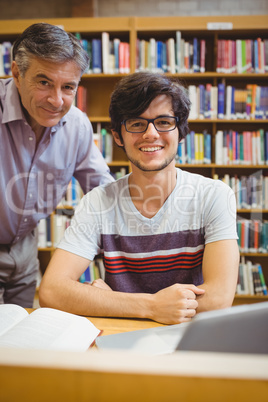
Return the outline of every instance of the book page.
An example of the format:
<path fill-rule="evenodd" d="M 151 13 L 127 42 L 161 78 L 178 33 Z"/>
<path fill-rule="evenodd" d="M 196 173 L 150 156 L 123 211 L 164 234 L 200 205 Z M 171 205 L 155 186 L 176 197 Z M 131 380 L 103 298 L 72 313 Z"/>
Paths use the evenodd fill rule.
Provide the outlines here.
<path fill-rule="evenodd" d="M 0 347 L 14 347 L 34 349 L 66 350 L 73 351 L 86 351 L 100 332 L 87 318 L 64 312 L 59 310 L 47 308 L 39 308 L 29 315 L 22 321 L 3 335 L 0 339 Z"/>
<path fill-rule="evenodd" d="M 0 336 L 3 334 L 23 319 L 28 316 L 28 312 L 22 307 L 14 304 L 1 304 L 0 307 Z"/>

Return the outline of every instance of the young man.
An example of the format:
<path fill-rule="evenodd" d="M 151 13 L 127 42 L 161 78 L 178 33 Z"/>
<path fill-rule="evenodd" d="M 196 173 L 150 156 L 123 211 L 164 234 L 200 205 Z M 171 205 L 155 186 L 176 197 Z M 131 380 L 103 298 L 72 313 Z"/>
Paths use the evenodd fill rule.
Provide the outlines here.
<path fill-rule="evenodd" d="M 92 127 L 87 117 L 78 109 L 72 105 L 81 76 L 88 69 L 88 56 L 75 37 L 56 26 L 41 23 L 29 26 L 16 41 L 13 47 L 12 78 L 0 80 L 0 144 L 1 175 L 0 184 L 1 191 L 0 262 L 0 303 L 14 303 L 26 307 L 31 307 L 35 293 L 37 273 L 39 265 L 37 257 L 37 241 L 34 230 L 40 219 L 45 218 L 53 211 L 66 191 L 69 182 L 73 176 L 77 179 L 85 192 L 100 184 L 113 181 L 105 162 L 93 141 Z"/>
<path fill-rule="evenodd" d="M 96 188 L 84 197 L 64 238 L 55 253 L 43 278 L 40 289 L 40 304 L 83 315 L 151 318 L 162 323 L 172 324 L 189 321 L 198 312 L 231 306 L 237 282 L 239 258 L 236 229 L 236 209 L 234 193 L 224 183 L 186 172 L 175 167 L 175 159 L 179 141 L 187 135 L 190 103 L 184 88 L 163 75 L 144 72 L 133 74 L 121 80 L 111 97 L 110 114 L 114 139 L 117 144 L 124 149 L 131 163 L 132 173 L 113 183 Z M 95 255 L 104 252 L 105 280 L 98 280 L 87 286 L 77 281 Z"/>

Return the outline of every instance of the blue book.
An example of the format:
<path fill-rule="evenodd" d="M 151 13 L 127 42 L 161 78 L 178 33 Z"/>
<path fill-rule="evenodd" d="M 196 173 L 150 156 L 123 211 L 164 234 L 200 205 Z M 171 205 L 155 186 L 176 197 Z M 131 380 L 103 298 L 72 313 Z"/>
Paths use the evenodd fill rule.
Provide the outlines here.
<path fill-rule="evenodd" d="M 257 39 L 255 40 L 254 41 L 254 69 L 256 73 L 259 73 L 258 55 L 258 43 Z"/>
<path fill-rule="evenodd" d="M 218 86 L 218 118 L 220 119 L 224 119 L 225 115 L 225 84 L 223 83 L 219 83 Z"/>
<path fill-rule="evenodd" d="M 166 43 L 162 42 L 162 68 L 163 72 L 167 72 L 168 71 L 167 66 L 167 48 Z"/>
<path fill-rule="evenodd" d="M 106 140 L 107 130 L 104 128 L 102 128 L 101 131 L 101 151 L 104 158 L 106 158 Z"/>
<path fill-rule="evenodd" d="M 258 270 L 261 284 L 262 290 L 263 295 L 267 295 L 267 287 L 265 281 L 265 279 L 263 273 L 262 268 L 260 264 L 258 264 Z"/>
<path fill-rule="evenodd" d="M 211 87 L 208 83 L 206 86 L 205 93 L 205 113 L 204 111 L 205 118 L 211 118 Z"/>
<path fill-rule="evenodd" d="M 156 44 L 156 66 L 157 72 L 162 72 L 163 70 L 163 54 L 162 50 L 163 44 L 161 41 L 157 41 Z"/>
<path fill-rule="evenodd" d="M 186 140 L 186 153 L 187 157 L 186 160 L 188 164 L 191 164 L 192 163 L 191 146 L 191 137 L 190 132 L 188 135 L 187 133 Z"/>
<path fill-rule="evenodd" d="M 206 164 L 210 164 L 211 162 L 211 134 L 204 132 L 204 163 Z"/>
<path fill-rule="evenodd" d="M 93 73 L 101 73 L 102 71 L 102 48 L 101 39 L 92 39 L 92 69 Z"/>
<path fill-rule="evenodd" d="M 87 268 L 81 276 L 80 275 L 79 282 L 83 283 L 87 282 L 91 282 L 90 271 L 89 267 L 87 267 Z"/>
<path fill-rule="evenodd" d="M 193 38 L 193 72 L 200 72 L 200 55 L 199 46 L 199 42 L 197 38 Z"/>
<path fill-rule="evenodd" d="M 202 84 L 200 84 L 199 87 L 199 118 L 205 117 L 205 111 L 206 95 L 205 86 Z"/>
<path fill-rule="evenodd" d="M 72 176 L 71 182 L 72 198 L 72 206 L 76 206 L 77 204 L 78 199 L 77 194 L 77 186 L 76 179 L 73 177 Z"/>
<path fill-rule="evenodd" d="M 3 58 L 3 62 L 4 74 L 7 75 L 11 75 L 11 52 L 12 46 L 11 42 L 3 42 L 2 45 Z"/>
<path fill-rule="evenodd" d="M 177 163 L 182 164 L 182 145 L 180 142 L 178 145 L 177 155 L 178 155 L 177 159 Z"/>
<path fill-rule="evenodd" d="M 195 163 L 195 132 L 193 131 L 190 132 L 191 146 L 191 163 Z"/>

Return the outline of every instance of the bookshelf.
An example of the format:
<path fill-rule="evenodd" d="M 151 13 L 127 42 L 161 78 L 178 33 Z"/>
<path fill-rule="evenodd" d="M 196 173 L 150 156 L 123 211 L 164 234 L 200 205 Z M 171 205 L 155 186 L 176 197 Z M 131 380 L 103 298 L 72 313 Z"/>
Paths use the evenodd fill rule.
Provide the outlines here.
<path fill-rule="evenodd" d="M 102 39 L 102 32 L 108 32 L 111 40 L 118 38 L 122 41 L 129 43 L 130 72 L 135 72 L 137 65 L 137 41 L 150 41 L 151 37 L 156 40 L 165 42 L 172 38 L 176 41 L 176 32 L 180 30 L 182 39 L 191 42 L 195 37 L 206 40 L 205 72 L 166 72 L 166 74 L 179 78 L 185 86 L 193 85 L 208 84 L 215 86 L 221 83 L 243 90 L 249 84 L 254 84 L 260 86 L 268 86 L 268 72 L 255 73 L 247 72 L 241 73 L 227 72 L 217 72 L 217 66 L 218 44 L 220 40 L 250 39 L 255 40 L 259 38 L 268 39 L 268 15 L 252 15 L 247 16 L 172 17 L 139 17 L 93 18 L 46 19 L 45 22 L 63 26 L 67 31 L 75 33 L 79 32 L 82 38 L 90 41 L 94 38 Z M 249 176 L 261 171 L 264 176 L 268 176 L 268 164 L 215 164 L 215 139 L 217 131 L 233 130 L 238 132 L 263 130 L 268 132 L 268 120 L 251 118 L 230 119 L 214 117 L 208 118 L 198 118 L 189 120 L 190 129 L 200 134 L 205 130 L 211 134 L 211 163 L 205 164 L 190 163 L 177 164 L 181 168 L 210 177 L 218 176 L 220 178 L 227 174 L 231 176 Z M 105 128 L 109 129 L 109 118 L 108 111 L 110 95 L 115 85 L 125 75 L 121 73 L 107 74 L 99 73 L 97 74 L 86 74 L 82 77 L 81 85 L 86 88 L 87 95 L 86 112 L 93 125 L 94 131 L 98 124 Z M 29 25 L 41 21 L 36 19 L 29 20 L 16 20 L 2 21 L 0 27 L 0 43 L 7 40 L 12 41 Z M 109 163 L 112 173 L 123 168 L 129 171 L 130 165 L 123 151 L 117 147 L 113 147 L 113 161 Z M 268 208 L 239 208 L 238 215 L 246 219 L 255 219 L 268 220 Z M 266 282 L 268 285 L 268 253 L 253 253 L 245 252 L 241 254 L 251 260 L 262 265 Z M 45 267 L 55 248 L 51 247 L 40 250 L 40 258 L 43 266 Z M 236 298 L 237 303 L 267 300 L 267 296 L 249 297 L 242 295 Z"/>

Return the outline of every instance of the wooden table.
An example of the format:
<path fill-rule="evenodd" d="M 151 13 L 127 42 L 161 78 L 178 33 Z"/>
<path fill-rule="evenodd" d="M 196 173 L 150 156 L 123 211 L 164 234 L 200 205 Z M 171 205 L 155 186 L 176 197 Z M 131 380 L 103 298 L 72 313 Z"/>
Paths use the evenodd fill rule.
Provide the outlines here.
<path fill-rule="evenodd" d="M 179 352 L 165 356 L 149 356 L 120 351 L 108 351 L 93 349 L 83 353 L 71 352 L 38 351 L 13 349 L 0 349 L 0 402 L 81 402 L 86 401 L 97 402 L 101 401 L 134 402 L 204 401 L 209 402 L 253 402 L 257 397 L 262 401 L 268 401 L 268 356 L 191 352 Z M 96 327 L 103 330 L 104 335 L 127 331 L 152 327 L 161 325 L 148 320 L 124 319 L 89 317 Z"/>
<path fill-rule="evenodd" d="M 160 326 L 164 326 L 164 325 L 150 320 L 140 319 L 115 318 L 92 317 L 87 317 L 97 328 L 103 331 L 101 335 L 107 335 L 131 331 L 143 329 L 156 327 Z"/>

